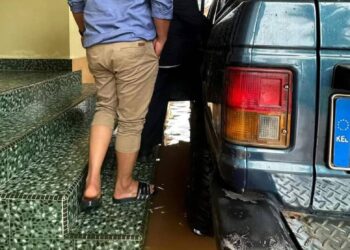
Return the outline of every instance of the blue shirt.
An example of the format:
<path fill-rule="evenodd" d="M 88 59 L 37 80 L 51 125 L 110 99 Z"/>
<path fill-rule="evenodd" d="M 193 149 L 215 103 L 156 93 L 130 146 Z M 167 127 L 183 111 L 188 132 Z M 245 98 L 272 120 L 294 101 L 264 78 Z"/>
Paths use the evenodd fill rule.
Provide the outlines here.
<path fill-rule="evenodd" d="M 84 43 L 84 47 L 90 47 L 97 44 L 108 43 L 134 41 L 143 39 L 148 41 L 153 40 L 156 36 L 156 30 L 153 22 L 153 18 L 164 19 L 171 19 L 173 11 L 173 0 L 68 0 L 72 13 L 83 13 L 85 22 Z"/>

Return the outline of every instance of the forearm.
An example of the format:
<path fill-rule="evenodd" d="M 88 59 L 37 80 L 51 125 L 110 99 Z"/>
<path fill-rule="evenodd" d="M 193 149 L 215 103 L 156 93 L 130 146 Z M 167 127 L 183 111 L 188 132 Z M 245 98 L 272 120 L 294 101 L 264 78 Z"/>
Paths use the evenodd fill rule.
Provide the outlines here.
<path fill-rule="evenodd" d="M 84 18 L 83 13 L 73 13 L 74 18 L 79 29 L 79 33 L 80 31 L 81 33 L 85 31 L 85 29 Z"/>
<path fill-rule="evenodd" d="M 85 1 L 83 0 L 68 0 L 68 3 L 73 14 L 75 20 L 78 26 L 80 32 L 83 32 L 85 29 L 84 20 L 84 16 L 83 16 L 85 5 Z"/>
<path fill-rule="evenodd" d="M 155 26 L 156 28 L 157 38 L 160 42 L 161 41 L 165 42 L 167 39 L 170 23 L 170 20 L 155 18 L 154 19 Z"/>
<path fill-rule="evenodd" d="M 172 19 L 173 13 L 173 0 L 151 0 L 152 17 L 153 17 L 156 29 L 157 35 L 157 40 L 165 43 L 166 39 L 167 41 L 168 32 L 170 24 L 170 20 Z"/>

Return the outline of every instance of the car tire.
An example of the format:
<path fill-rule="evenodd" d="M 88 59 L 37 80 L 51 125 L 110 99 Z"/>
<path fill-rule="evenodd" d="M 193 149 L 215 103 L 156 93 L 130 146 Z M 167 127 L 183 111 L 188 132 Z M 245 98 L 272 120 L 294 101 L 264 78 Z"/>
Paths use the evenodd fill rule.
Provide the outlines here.
<path fill-rule="evenodd" d="M 213 232 L 210 188 L 213 177 L 214 169 L 210 153 L 207 142 L 205 138 L 204 124 L 202 119 L 200 119 L 201 115 L 198 115 L 198 109 L 193 106 L 191 117 L 191 167 L 187 191 L 187 215 L 190 226 L 193 232 L 198 235 L 212 235 Z"/>

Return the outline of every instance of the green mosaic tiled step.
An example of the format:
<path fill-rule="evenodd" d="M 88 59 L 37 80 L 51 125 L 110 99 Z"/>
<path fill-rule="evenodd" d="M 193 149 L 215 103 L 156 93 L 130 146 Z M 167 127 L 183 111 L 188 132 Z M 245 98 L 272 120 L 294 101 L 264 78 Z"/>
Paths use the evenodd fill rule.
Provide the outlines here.
<path fill-rule="evenodd" d="M 102 175 L 102 207 L 95 211 L 79 214 L 76 225 L 72 229 L 70 233 L 71 238 L 76 240 L 76 248 L 84 250 L 87 249 L 116 249 L 135 250 L 143 248 L 148 219 L 148 202 L 134 202 L 127 204 L 113 204 L 112 198 L 115 180 L 114 161 L 111 160 L 107 162 Z M 149 163 L 137 163 L 134 173 L 134 178 L 147 182 L 151 182 L 154 171 L 154 162 Z"/>
<path fill-rule="evenodd" d="M 0 71 L 0 93 L 18 88 L 20 88 L 24 87 L 50 79 L 66 74 L 68 72 L 33 72 L 27 71 L 29 72 L 23 71 Z"/>
<path fill-rule="evenodd" d="M 77 89 L 73 88 L 68 92 L 58 92 L 55 96 L 48 100 L 43 100 L 32 103 L 19 111 L 4 115 L 0 115 L 0 150 L 22 137 L 45 121 L 49 120 L 68 108 L 72 107 L 83 100 L 87 97 L 93 95 L 95 92 L 95 87 L 87 85 Z"/>
<path fill-rule="evenodd" d="M 69 92 L 73 89 L 77 89 L 81 88 L 81 74 L 78 72 L 34 72 L 12 71 L 0 71 L 0 115 L 5 115 L 8 113 L 19 111 L 34 102 L 49 100 L 59 93 Z"/>
<path fill-rule="evenodd" d="M 30 163 L 26 162 L 26 167 L 20 175 L 15 176 L 0 188 L 0 244 L 18 249 L 21 244 L 27 241 L 29 245 L 31 241 L 45 242 L 45 240 L 50 239 L 63 240 L 64 236 L 68 234 L 70 226 L 75 222 L 78 212 L 78 198 L 82 183 L 86 164 L 88 157 L 88 136 L 92 113 L 90 97 L 88 99 L 66 112 L 67 122 L 59 124 L 56 128 L 65 127 L 65 132 L 62 128 L 60 133 L 55 135 L 54 139 L 48 145 L 47 143 Z M 48 136 L 54 131 L 49 131 Z"/>
<path fill-rule="evenodd" d="M 88 143 L 89 129 L 95 106 L 95 88 L 90 86 L 81 86 L 81 73 L 60 72 L 1 71 L 1 68 L 15 70 L 10 61 L 0 61 L 0 249 L 88 249 L 105 249 L 138 250 L 143 248 L 148 217 L 148 202 L 138 202 L 122 205 L 114 205 L 111 200 L 114 184 L 115 163 L 114 150 L 111 149 L 104 165 L 103 174 L 103 206 L 96 211 L 89 213 L 79 212 L 79 204 L 84 184 L 88 154 Z M 135 178 L 148 182 L 152 180 L 154 162 L 145 164 L 138 163 L 134 172 Z M 18 65 L 20 69 L 47 66 L 45 62 L 26 61 Z"/>
<path fill-rule="evenodd" d="M 85 169 L 77 166 L 83 164 L 87 153 L 87 149 L 77 154 L 76 149 L 85 146 L 72 142 L 80 140 L 78 135 L 72 140 L 57 141 L 57 155 L 68 155 L 59 148 L 65 147 L 67 152 L 72 152 L 72 158 L 60 158 L 45 165 L 45 160 L 30 168 L 24 176 L 13 180 L 2 192 L 7 194 L 0 194 L 0 226 L 1 230 L 0 241 L 0 249 L 70 249 L 95 250 L 93 249 L 138 250 L 143 249 L 148 218 L 148 202 L 135 202 L 123 205 L 114 205 L 111 199 L 113 192 L 115 176 L 115 158 L 109 155 L 105 162 L 102 176 L 103 206 L 95 211 L 86 213 L 78 211 L 78 202 L 81 198 Z M 154 168 L 154 162 L 146 164 L 137 163 L 134 173 L 134 178 L 148 182 L 153 178 Z M 56 153 L 46 155 L 45 159 L 55 159 Z M 83 138 L 81 143 L 87 146 Z M 69 165 L 63 164 L 69 161 Z M 71 133 L 76 135 L 77 131 Z M 70 145 L 75 145 L 75 149 Z"/>
<path fill-rule="evenodd" d="M 85 86 L 80 90 L 74 90 L 72 89 L 70 93 L 64 92 L 56 95 L 56 97 L 45 102 L 37 102 L 30 105 L 22 111 L 12 113 L 12 115 L 2 116 L 0 120 L 0 185 L 4 183 L 25 170 L 31 163 L 39 160 L 42 156 L 42 152 L 55 141 L 57 136 L 66 132 L 74 121 L 74 113 L 76 108 L 84 108 L 86 113 L 90 116 L 92 116 L 94 105 L 94 101 L 95 87 Z"/>
<path fill-rule="evenodd" d="M 0 71 L 72 71 L 72 60 L 70 59 L 0 59 Z"/>

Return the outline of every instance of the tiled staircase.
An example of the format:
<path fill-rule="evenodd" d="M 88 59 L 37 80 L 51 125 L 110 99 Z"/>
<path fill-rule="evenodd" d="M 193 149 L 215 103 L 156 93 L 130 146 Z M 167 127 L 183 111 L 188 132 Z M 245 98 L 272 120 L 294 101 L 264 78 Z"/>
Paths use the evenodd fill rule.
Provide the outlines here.
<path fill-rule="evenodd" d="M 142 249 L 143 245 L 148 214 L 147 202 L 137 202 L 124 205 L 114 205 L 111 198 L 113 193 L 115 160 L 112 147 L 106 158 L 103 173 L 103 206 L 95 211 L 86 213 L 79 211 L 79 202 L 84 184 L 88 154 L 88 140 L 90 123 L 93 115 L 95 100 L 95 87 L 81 84 L 81 77 L 79 73 L 66 72 L 16 71 L 11 67 L 4 68 L 0 59 L 0 249 Z M 137 178 L 149 182 L 153 173 L 153 164 L 138 164 L 134 172 Z"/>

